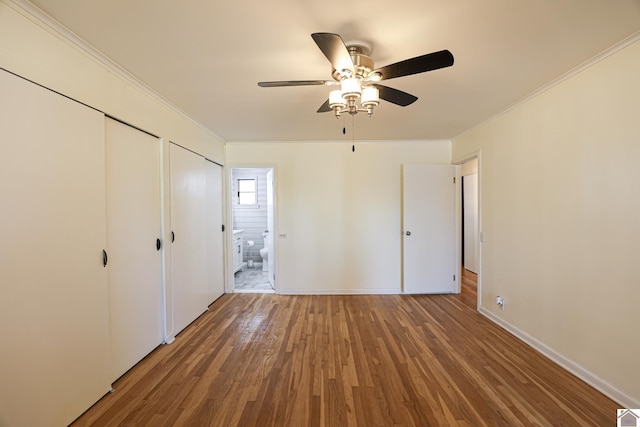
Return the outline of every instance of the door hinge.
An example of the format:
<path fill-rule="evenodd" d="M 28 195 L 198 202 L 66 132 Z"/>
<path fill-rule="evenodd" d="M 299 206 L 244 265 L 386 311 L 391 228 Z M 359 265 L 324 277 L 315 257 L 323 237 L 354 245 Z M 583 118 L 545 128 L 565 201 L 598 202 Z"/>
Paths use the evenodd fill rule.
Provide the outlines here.
<path fill-rule="evenodd" d="M 453 277 L 453 281 L 457 280 L 456 279 L 456 275 L 454 273 Z"/>
<path fill-rule="evenodd" d="M 223 223 L 221 226 L 221 231 L 224 232 L 225 230 L 225 226 Z"/>
<path fill-rule="evenodd" d="M 453 182 L 455 185 L 456 181 L 456 177 L 453 177 Z"/>

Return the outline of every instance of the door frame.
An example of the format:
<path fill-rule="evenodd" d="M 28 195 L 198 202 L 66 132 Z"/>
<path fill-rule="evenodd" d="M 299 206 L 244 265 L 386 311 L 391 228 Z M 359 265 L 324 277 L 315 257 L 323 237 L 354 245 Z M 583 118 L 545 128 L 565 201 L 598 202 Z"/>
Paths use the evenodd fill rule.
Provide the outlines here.
<path fill-rule="evenodd" d="M 273 207 L 274 229 L 269 231 L 273 236 L 273 254 L 269 253 L 269 257 L 273 257 L 273 263 L 275 280 L 274 281 L 275 294 L 279 294 L 278 263 L 278 241 L 277 237 L 278 219 L 278 199 L 277 195 L 278 181 L 277 163 L 229 163 L 225 165 L 224 181 L 225 214 L 224 221 L 226 233 L 225 240 L 225 269 L 226 273 L 225 280 L 225 293 L 234 293 L 233 249 L 233 198 L 232 192 L 233 178 L 232 173 L 233 169 L 273 169 Z"/>
<path fill-rule="evenodd" d="M 479 310 L 482 305 L 482 251 L 484 236 L 483 237 L 482 216 L 482 159 L 481 150 L 477 150 L 462 156 L 461 156 L 453 161 L 453 164 L 462 166 L 460 165 L 477 158 L 477 173 L 478 185 L 477 192 L 478 198 L 477 202 L 478 214 L 478 222 L 477 237 L 479 242 L 477 255 L 478 259 L 477 286 L 477 310 Z M 462 192 L 460 191 L 457 216 L 462 219 Z M 462 264 L 460 260 L 459 267 L 460 275 L 462 272 Z M 463 238 L 462 233 L 460 233 L 459 240 Z"/>

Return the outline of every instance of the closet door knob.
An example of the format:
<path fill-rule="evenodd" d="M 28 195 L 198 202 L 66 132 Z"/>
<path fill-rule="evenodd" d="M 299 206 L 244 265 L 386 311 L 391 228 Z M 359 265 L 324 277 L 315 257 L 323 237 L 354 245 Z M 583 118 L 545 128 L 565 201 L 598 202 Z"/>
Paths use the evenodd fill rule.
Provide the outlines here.
<path fill-rule="evenodd" d="M 406 234 L 408 236 L 412 235 L 411 234 L 411 232 L 410 231 L 406 231 L 405 235 Z"/>
<path fill-rule="evenodd" d="M 106 250 L 103 249 L 103 267 L 106 267 L 108 260 L 108 258 Z"/>
<path fill-rule="evenodd" d="M 172 244 L 175 240 L 175 235 L 173 231 L 171 233 L 171 238 Z"/>
<path fill-rule="evenodd" d="M 158 238 L 156 241 L 156 249 L 159 251 L 161 248 L 161 240 Z"/>

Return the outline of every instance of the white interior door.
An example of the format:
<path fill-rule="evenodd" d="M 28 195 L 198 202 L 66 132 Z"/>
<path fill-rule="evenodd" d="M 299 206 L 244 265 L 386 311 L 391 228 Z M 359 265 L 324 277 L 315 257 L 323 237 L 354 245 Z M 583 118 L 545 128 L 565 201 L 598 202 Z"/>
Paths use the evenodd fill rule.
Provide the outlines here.
<path fill-rule="evenodd" d="M 478 273 L 478 254 L 479 250 L 478 225 L 478 174 L 472 174 L 463 177 L 463 199 L 464 211 L 463 215 L 464 229 L 464 268 L 474 273 Z"/>
<path fill-rule="evenodd" d="M 107 118 L 105 122 L 107 197 L 107 244 L 109 256 L 108 270 L 111 348 L 111 380 L 114 381 L 133 366 L 163 341 L 163 301 L 161 245 L 160 162 L 160 140 L 114 120 Z"/>
<path fill-rule="evenodd" d="M 456 167 L 449 165 L 403 165 L 403 287 L 405 293 L 452 293 L 457 291 L 459 278 L 456 269 L 457 260 L 456 195 Z"/>
<path fill-rule="evenodd" d="M 102 263 L 105 244 L 105 173 L 104 118 L 103 114 L 8 73 L 0 70 L 0 212 L 0 359 L 0 424 L 8 426 L 40 426 L 67 425 L 110 390 L 108 363 L 109 352 L 107 275 Z"/>
<path fill-rule="evenodd" d="M 173 333 L 177 334 L 207 309 L 209 292 L 207 290 L 206 204 L 205 196 L 207 187 L 204 158 L 172 143 L 170 147 L 171 214 L 171 227 L 173 238 L 171 245 L 172 295 Z"/>
<path fill-rule="evenodd" d="M 267 222 L 268 234 L 266 244 L 268 251 L 268 279 L 271 286 L 275 289 L 275 255 L 274 242 L 275 236 L 274 205 L 274 171 L 272 169 L 267 172 Z"/>
<path fill-rule="evenodd" d="M 209 304 L 224 294 L 224 242 L 222 229 L 223 219 L 223 207 L 222 203 L 223 199 L 222 184 L 222 166 L 209 161 L 207 161 L 205 167 L 207 188 L 206 191 L 206 212 L 207 230 L 206 234 L 207 244 L 207 290 L 208 288 L 207 304 Z"/>

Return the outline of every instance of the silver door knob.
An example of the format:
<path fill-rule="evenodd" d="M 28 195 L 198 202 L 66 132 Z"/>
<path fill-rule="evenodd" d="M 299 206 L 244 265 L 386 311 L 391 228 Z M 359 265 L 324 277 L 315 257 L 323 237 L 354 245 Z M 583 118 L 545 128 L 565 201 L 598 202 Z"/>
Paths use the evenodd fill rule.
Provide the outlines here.
<path fill-rule="evenodd" d="M 410 237 L 411 233 L 410 231 L 406 231 L 405 233 L 408 237 L 409 235 Z"/>

